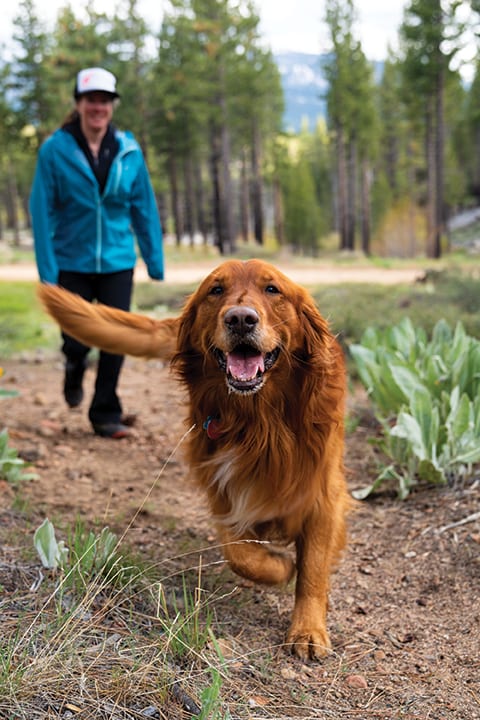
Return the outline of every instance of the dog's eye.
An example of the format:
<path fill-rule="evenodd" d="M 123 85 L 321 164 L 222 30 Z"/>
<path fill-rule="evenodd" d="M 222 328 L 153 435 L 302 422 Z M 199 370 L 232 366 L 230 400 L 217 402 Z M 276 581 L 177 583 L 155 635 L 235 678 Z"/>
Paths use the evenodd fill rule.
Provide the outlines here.
<path fill-rule="evenodd" d="M 223 292 L 223 287 L 220 285 L 216 285 L 212 287 L 209 292 L 209 295 L 221 295 Z"/>
<path fill-rule="evenodd" d="M 265 291 L 266 292 L 270 294 L 278 294 L 281 292 L 280 291 L 275 285 L 271 284 L 270 284 L 266 286 Z"/>

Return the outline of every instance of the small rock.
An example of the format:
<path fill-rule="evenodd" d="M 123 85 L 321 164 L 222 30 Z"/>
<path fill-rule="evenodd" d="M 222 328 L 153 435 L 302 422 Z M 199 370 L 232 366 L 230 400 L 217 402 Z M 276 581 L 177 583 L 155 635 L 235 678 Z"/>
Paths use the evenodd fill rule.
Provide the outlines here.
<path fill-rule="evenodd" d="M 286 680 L 295 680 L 298 678 L 298 674 L 292 668 L 288 667 L 283 667 L 280 672 L 282 678 Z"/>
<path fill-rule="evenodd" d="M 268 705 L 269 701 L 266 697 L 259 695 L 254 695 L 248 699 L 248 703 L 249 707 L 253 708 L 258 707 L 262 707 Z"/>
<path fill-rule="evenodd" d="M 353 674 L 346 677 L 346 682 L 351 688 L 358 689 L 364 689 L 368 688 L 368 683 L 364 676 L 360 675 Z"/>
<path fill-rule="evenodd" d="M 359 568 L 361 573 L 365 574 L 366 575 L 372 575 L 374 572 L 374 570 L 372 566 L 368 565 L 364 565 Z"/>
<path fill-rule="evenodd" d="M 158 709 L 156 707 L 152 706 L 148 706 L 143 710 L 141 711 L 141 715 L 145 717 L 152 718 L 156 718 L 154 719 L 160 718 L 160 714 Z"/>

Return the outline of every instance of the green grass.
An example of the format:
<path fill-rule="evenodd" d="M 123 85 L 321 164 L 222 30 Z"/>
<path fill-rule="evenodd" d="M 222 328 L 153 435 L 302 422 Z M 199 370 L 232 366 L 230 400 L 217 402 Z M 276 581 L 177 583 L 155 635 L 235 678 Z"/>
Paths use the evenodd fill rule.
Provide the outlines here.
<path fill-rule="evenodd" d="M 193 686 L 193 696 L 201 699 L 202 719 L 224 718 L 220 691 L 226 676 L 211 623 L 211 608 L 214 601 L 200 586 L 201 570 L 192 591 L 181 573 L 162 578 L 160 563 L 149 566 L 142 565 L 138 559 L 132 563 L 130 552 L 105 528 L 99 533 L 78 523 L 73 528 L 66 527 L 63 532 L 68 549 L 60 566 L 47 568 L 44 563 L 43 575 L 39 576 L 34 563 L 18 562 L 16 591 L 7 593 L 2 606 L 5 615 L 0 642 L 0 716 L 23 719 L 39 717 L 40 708 L 63 703 L 71 704 L 64 708 L 89 717 L 103 717 L 112 703 L 123 718 L 123 709 L 137 706 L 140 699 L 144 706 L 155 707 L 173 717 L 180 716 L 171 688 L 183 685 L 181 699 L 189 698 Z M 178 585 L 183 588 L 181 605 L 167 599 Z M 28 584 L 35 579 L 35 592 L 27 592 Z"/>
<path fill-rule="evenodd" d="M 460 320 L 470 335 L 480 338 L 480 278 L 469 272 L 450 270 L 443 270 L 435 273 L 427 272 L 425 282 L 409 285 L 387 286 L 371 284 L 352 284 L 334 285 L 313 290 L 313 294 L 322 314 L 330 320 L 333 331 L 338 333 L 345 345 L 359 341 L 367 327 L 373 327 L 381 329 L 397 324 L 404 317 L 409 316 L 415 326 L 423 327 L 429 335 L 438 320 L 443 317 L 452 327 Z"/>
<path fill-rule="evenodd" d="M 36 284 L 27 282 L 0 282 L 0 357 L 5 357 L 21 351 L 27 351 L 39 348 L 50 348 L 59 343 L 59 335 L 58 328 L 42 309 L 36 295 Z"/>

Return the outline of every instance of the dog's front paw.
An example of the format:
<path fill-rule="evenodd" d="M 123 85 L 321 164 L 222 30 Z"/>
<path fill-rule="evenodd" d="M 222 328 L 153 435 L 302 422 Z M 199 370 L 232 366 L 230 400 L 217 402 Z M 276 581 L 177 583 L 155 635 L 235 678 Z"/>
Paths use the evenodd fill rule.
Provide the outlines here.
<path fill-rule="evenodd" d="M 292 653 L 304 661 L 311 660 L 317 660 L 328 655 L 331 651 L 331 643 L 327 631 L 320 628 L 313 629 L 292 626 L 286 638 L 286 642 Z"/>

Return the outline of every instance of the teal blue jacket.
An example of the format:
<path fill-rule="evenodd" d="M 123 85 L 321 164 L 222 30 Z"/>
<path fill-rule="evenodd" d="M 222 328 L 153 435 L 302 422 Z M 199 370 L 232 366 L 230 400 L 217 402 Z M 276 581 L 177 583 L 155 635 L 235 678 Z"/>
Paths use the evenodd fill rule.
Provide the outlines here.
<path fill-rule="evenodd" d="M 131 269 L 135 266 L 137 258 L 135 237 L 150 277 L 159 280 L 164 278 L 164 265 L 162 231 L 157 206 L 142 151 L 131 133 L 115 130 L 119 151 L 113 161 L 103 194 L 85 155 L 72 135 L 59 128 L 42 145 L 39 152 L 30 201 L 36 259 L 40 279 L 44 282 L 57 284 L 59 270 L 87 273 L 110 273 Z"/>

